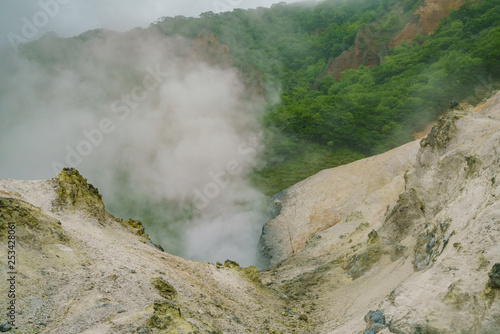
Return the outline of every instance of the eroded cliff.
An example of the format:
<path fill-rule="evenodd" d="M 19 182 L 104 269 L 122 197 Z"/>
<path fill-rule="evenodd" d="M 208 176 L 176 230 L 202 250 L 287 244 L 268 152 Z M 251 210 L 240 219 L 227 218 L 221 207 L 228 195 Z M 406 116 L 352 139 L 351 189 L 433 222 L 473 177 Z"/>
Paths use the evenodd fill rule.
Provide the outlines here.
<path fill-rule="evenodd" d="M 452 10 L 457 9 L 466 3 L 464 0 L 425 0 L 421 4 L 411 15 L 405 15 L 402 7 L 396 7 L 390 15 L 383 13 L 371 23 L 360 28 L 351 46 L 336 57 L 331 57 L 328 62 L 325 72 L 322 76 L 331 75 L 335 80 L 339 80 L 342 76 L 342 72 L 348 69 L 357 69 L 361 64 L 370 68 L 383 62 L 384 57 L 389 53 L 389 50 L 395 47 L 404 41 L 409 45 L 418 34 L 427 35 L 432 33 L 438 25 L 441 19 L 447 16 Z M 393 16 L 408 18 L 407 22 L 402 29 L 395 31 L 391 29 L 387 29 L 388 22 Z"/>

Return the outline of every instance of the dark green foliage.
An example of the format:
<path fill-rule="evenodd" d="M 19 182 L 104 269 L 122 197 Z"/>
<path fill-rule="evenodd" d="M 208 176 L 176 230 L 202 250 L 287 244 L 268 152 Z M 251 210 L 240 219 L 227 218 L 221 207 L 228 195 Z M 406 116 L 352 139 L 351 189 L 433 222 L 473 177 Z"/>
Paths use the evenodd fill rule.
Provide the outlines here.
<path fill-rule="evenodd" d="M 411 132 L 422 128 L 446 109 L 450 100 L 468 98 L 475 102 L 482 98 L 481 92 L 488 94 L 494 87 L 493 83 L 500 77 L 500 4 L 493 0 L 485 1 L 464 6 L 445 19 L 433 35 L 426 37 L 420 35 L 412 45 L 403 44 L 393 49 L 382 64 L 371 69 L 362 66 L 356 70 L 346 70 L 341 80 L 335 82 L 327 77 L 319 82 L 315 91 L 305 84 L 283 92 L 282 104 L 273 109 L 269 116 L 273 124 L 279 125 L 285 132 L 301 139 L 313 141 L 325 145 L 331 143 L 369 154 L 378 153 L 405 143 L 411 139 Z M 311 86 L 312 82 L 302 76 Z"/>

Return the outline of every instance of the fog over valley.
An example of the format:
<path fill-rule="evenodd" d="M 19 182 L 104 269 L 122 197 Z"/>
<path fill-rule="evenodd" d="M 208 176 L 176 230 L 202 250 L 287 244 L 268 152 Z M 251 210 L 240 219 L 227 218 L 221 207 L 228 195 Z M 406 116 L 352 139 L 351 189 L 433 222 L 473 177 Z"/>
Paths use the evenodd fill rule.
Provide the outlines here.
<path fill-rule="evenodd" d="M 3 177 L 23 179 L 43 179 L 53 177 L 64 167 L 75 167 L 100 189 L 110 210 L 121 217 L 143 218 L 153 240 L 172 252 L 199 260 L 222 261 L 229 257 L 247 264 L 253 263 L 260 229 L 265 196 L 250 186 L 247 176 L 255 165 L 262 147 L 260 122 L 262 110 L 243 98 L 245 88 L 236 69 L 209 64 L 192 50 L 191 41 L 180 38 L 169 38 L 134 31 L 126 33 L 101 33 L 95 38 L 66 47 L 54 40 L 45 41 L 44 48 L 61 48 L 60 52 L 51 53 L 56 59 L 13 57 L 2 57 L 1 71 L 9 80 L 3 82 L 0 92 L 0 155 L 7 158 L 0 164 L 0 173 Z"/>

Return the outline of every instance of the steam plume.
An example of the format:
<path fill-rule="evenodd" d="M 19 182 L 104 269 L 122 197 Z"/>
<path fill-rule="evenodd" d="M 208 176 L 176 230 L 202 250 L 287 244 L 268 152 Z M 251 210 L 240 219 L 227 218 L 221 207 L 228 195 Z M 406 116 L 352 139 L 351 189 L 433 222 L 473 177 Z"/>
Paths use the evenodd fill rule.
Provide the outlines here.
<path fill-rule="evenodd" d="M 0 86 L 0 155 L 3 161 L 0 167 L 0 178 L 39 179 L 53 177 L 62 166 L 75 167 L 101 190 L 106 204 L 114 213 L 125 218 L 127 214 L 149 218 L 147 228 L 152 238 L 168 250 L 194 259 L 214 261 L 231 258 L 245 265 L 252 264 L 260 227 L 264 196 L 249 185 L 247 175 L 255 165 L 261 148 L 259 136 L 259 111 L 242 97 L 245 89 L 236 70 L 210 65 L 193 55 L 189 41 L 178 38 L 168 38 L 137 30 L 124 34 L 105 32 L 89 32 L 79 38 L 67 40 L 51 38 L 26 46 L 20 58 L 15 59 L 3 57 L 0 72 L 9 82 Z"/>

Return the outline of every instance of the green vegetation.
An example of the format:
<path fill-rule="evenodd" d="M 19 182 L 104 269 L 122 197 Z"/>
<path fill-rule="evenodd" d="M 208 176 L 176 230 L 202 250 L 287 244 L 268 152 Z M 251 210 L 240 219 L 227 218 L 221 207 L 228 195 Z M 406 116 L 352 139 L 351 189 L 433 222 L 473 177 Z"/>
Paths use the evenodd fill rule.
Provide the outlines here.
<path fill-rule="evenodd" d="M 273 194 L 324 168 L 332 167 L 393 148 L 412 140 L 411 133 L 423 129 L 430 121 L 435 119 L 448 107 L 451 100 L 465 100 L 475 103 L 489 93 L 500 76 L 500 3 L 495 0 L 486 0 L 476 3 L 471 2 L 450 14 L 431 36 L 417 36 L 411 45 L 404 43 L 388 51 L 383 63 L 370 69 L 364 66 L 354 70 L 346 70 L 339 82 L 323 74 L 330 57 L 335 57 L 352 45 L 360 27 L 370 32 L 368 44 L 378 46 L 386 45 L 402 28 L 421 1 L 405 1 L 327 0 L 315 6 L 277 4 L 270 9 L 240 10 L 220 14 L 206 13 L 199 18 L 178 17 L 162 19 L 150 27 L 168 35 L 180 34 L 194 39 L 202 29 L 210 29 L 230 48 L 235 65 L 243 69 L 252 67 L 263 73 L 264 95 L 271 102 L 277 86 L 281 88 L 281 104 L 270 104 L 265 120 L 267 128 L 283 135 L 268 141 L 267 167 L 257 172 L 253 178 L 257 185 L 268 194 Z"/>

